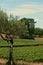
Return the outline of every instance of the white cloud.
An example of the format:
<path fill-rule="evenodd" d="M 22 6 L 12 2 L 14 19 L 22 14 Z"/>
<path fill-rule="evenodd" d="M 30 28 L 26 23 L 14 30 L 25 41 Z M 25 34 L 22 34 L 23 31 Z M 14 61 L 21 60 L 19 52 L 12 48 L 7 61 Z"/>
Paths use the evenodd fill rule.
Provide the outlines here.
<path fill-rule="evenodd" d="M 26 4 L 22 5 L 18 7 L 12 9 L 6 12 L 10 13 L 8 14 L 12 13 L 14 15 L 24 15 L 36 13 L 41 12 L 43 12 L 43 4 Z"/>
<path fill-rule="evenodd" d="M 15 6 L 12 7 L 14 8 L 10 7 L 10 8 L 6 6 L 9 4 L 3 3 L 1 5 L 0 3 L 0 7 L 2 7 L 2 9 L 8 13 L 9 16 L 10 12 L 12 14 L 15 16 L 15 15 L 19 16 L 23 15 L 21 16 L 26 15 L 24 16 L 31 14 L 33 15 L 34 13 L 36 16 L 33 16 L 29 15 L 32 17 L 37 21 L 36 26 L 37 27 L 39 27 L 43 28 L 43 18 L 42 20 L 43 14 L 42 16 L 38 15 L 37 17 L 36 12 L 38 14 L 39 12 L 39 15 L 42 11 L 43 13 L 43 4 L 38 4 L 30 3 L 21 5 L 17 5 L 15 9 Z M 13 0 L 11 0 L 11 1 L 12 1 Z M 12 6 L 12 5 L 11 4 L 11 6 Z M 40 19 L 40 17 L 41 17 L 41 18 Z"/>
<path fill-rule="evenodd" d="M 7 11 L 10 15 L 10 13 L 14 15 L 23 15 L 35 13 L 35 11 L 31 9 L 20 9 L 22 8 L 18 9 L 19 8 L 15 9 L 8 11 Z"/>
<path fill-rule="evenodd" d="M 1 4 L 0 5 L 9 15 L 11 12 L 11 14 L 16 15 L 23 15 L 32 14 L 40 12 L 43 12 L 43 4 L 33 4 L 35 3 L 24 4 L 20 6 L 18 6 L 15 8 L 16 7 L 11 8 L 7 8 L 6 6 L 7 5 L 3 3 Z M 11 0 L 11 1 L 12 1 L 13 0 Z M 4 9 L 4 8 L 5 8 L 6 9 Z"/>
<path fill-rule="evenodd" d="M 36 17 L 34 18 L 36 23 L 35 22 L 35 27 L 42 28 L 43 30 L 43 19 L 39 18 L 40 17 Z"/>

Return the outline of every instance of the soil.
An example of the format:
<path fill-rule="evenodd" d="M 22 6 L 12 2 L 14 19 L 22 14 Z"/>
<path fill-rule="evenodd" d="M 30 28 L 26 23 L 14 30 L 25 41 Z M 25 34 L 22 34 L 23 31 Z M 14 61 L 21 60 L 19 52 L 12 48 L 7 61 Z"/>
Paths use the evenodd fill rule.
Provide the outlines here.
<path fill-rule="evenodd" d="M 35 62 L 26 62 L 22 60 L 13 61 L 17 64 L 15 65 L 43 65 L 43 61 L 42 64 L 40 61 L 39 63 Z M 0 65 L 5 65 L 8 60 L 6 59 L 4 59 L 0 58 Z"/>
<path fill-rule="evenodd" d="M 42 41 L 43 41 L 43 38 L 35 38 L 35 40 Z"/>

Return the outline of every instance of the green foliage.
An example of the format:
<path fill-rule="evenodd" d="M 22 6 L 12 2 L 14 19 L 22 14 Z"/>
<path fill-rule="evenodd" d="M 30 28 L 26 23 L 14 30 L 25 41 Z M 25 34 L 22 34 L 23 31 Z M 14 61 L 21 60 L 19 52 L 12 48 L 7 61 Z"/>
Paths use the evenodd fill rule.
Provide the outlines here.
<path fill-rule="evenodd" d="M 35 35 L 39 37 L 43 37 L 43 29 L 39 28 L 35 28 Z"/>
<path fill-rule="evenodd" d="M 31 39 L 35 37 L 33 37 L 34 33 L 35 25 L 34 26 L 34 22 L 35 24 L 34 19 L 30 18 L 32 19 L 26 18 L 22 18 L 20 21 L 24 24 L 27 31 L 26 34 L 25 33 L 25 37 L 27 33 L 27 36 L 28 34 L 27 38 L 30 38 L 31 36 Z"/>
<path fill-rule="evenodd" d="M 17 34 L 20 38 L 25 39 L 29 39 L 27 38 L 34 39 L 34 35 L 35 36 L 43 37 L 43 29 L 37 28 L 35 30 L 35 27 L 34 22 L 35 24 L 34 19 L 30 18 L 32 19 L 28 18 L 21 18 L 20 20 L 18 16 L 14 17 L 14 16 L 10 14 L 9 18 L 6 13 L 2 10 L 0 10 L 0 33 L 9 33 L 17 36 Z"/>
<path fill-rule="evenodd" d="M 11 25 L 8 19 L 8 17 L 6 13 L 1 10 L 0 11 L 0 33 L 10 33 L 11 27 Z"/>

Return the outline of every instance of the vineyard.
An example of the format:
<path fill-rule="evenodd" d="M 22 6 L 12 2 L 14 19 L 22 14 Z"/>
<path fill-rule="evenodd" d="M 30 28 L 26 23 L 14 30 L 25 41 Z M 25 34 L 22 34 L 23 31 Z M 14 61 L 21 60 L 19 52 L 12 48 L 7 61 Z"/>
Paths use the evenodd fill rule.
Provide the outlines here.
<path fill-rule="evenodd" d="M 28 62 L 36 62 L 34 61 L 39 62 L 43 60 L 43 41 L 33 40 L 21 39 L 14 39 L 13 52 L 13 56 L 14 60 L 22 60 Z M 0 58 L 8 59 L 9 55 L 9 48 L 7 42 L 3 40 L 0 40 Z M 40 61 L 40 59 L 41 59 L 41 60 Z"/>

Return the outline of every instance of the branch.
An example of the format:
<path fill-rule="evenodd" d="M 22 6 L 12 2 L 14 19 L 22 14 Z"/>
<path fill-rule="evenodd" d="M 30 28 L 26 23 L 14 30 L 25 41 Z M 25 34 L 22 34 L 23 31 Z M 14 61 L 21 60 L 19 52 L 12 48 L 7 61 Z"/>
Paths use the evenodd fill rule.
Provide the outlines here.
<path fill-rule="evenodd" d="M 1 33 L 0 35 L 3 40 L 7 40 L 6 39 Z"/>

